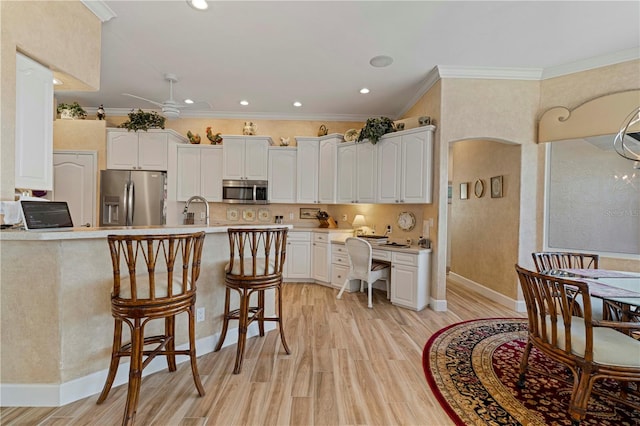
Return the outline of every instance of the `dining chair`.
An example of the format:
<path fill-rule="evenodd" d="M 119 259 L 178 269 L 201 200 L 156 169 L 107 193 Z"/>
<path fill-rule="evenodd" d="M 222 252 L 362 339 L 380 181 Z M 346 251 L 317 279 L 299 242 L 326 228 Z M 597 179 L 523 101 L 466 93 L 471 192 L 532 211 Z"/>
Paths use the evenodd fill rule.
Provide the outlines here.
<path fill-rule="evenodd" d="M 169 371 L 176 371 L 176 355 L 189 355 L 194 383 L 200 396 L 204 396 L 205 392 L 198 373 L 195 340 L 195 319 L 196 283 L 199 277 L 202 251 L 205 232 L 183 234 L 153 235 L 108 235 L 108 240 L 113 270 L 113 287 L 111 297 L 111 311 L 115 322 L 111 360 L 106 381 L 97 403 L 101 404 L 107 397 L 114 381 L 122 357 L 130 357 L 129 376 L 125 410 L 122 425 L 134 424 L 141 385 L 142 370 L 157 356 L 165 356 Z M 177 350 L 175 346 L 175 317 L 185 312 L 188 317 L 188 349 Z M 151 321 L 164 318 L 164 334 L 145 336 L 145 328 Z M 130 328 L 130 343 L 123 344 L 123 323 Z"/>
<path fill-rule="evenodd" d="M 617 330 L 640 330 L 640 324 L 625 322 L 599 321 L 592 318 L 591 299 L 586 282 L 565 279 L 533 272 L 516 265 L 515 267 L 524 296 L 528 317 L 528 338 L 520 363 L 518 386 L 524 389 L 529 356 L 533 346 L 550 358 L 566 366 L 573 373 L 573 386 L 568 410 L 573 424 L 577 425 L 584 418 L 594 382 L 606 378 L 636 382 L 640 381 L 640 342 Z M 574 306 L 578 302 L 583 308 L 583 317 L 574 316 Z M 635 409 L 640 410 L 640 406 L 622 398 L 619 401 L 629 404 Z"/>
<path fill-rule="evenodd" d="M 598 269 L 599 259 L 599 255 L 595 254 L 567 252 L 534 252 L 532 255 L 537 272 L 541 272 L 560 269 Z"/>
<path fill-rule="evenodd" d="M 286 341 L 283 328 L 282 291 L 282 275 L 286 258 L 286 250 L 288 227 L 278 228 L 228 228 L 230 256 L 225 268 L 225 283 L 226 289 L 222 331 L 214 351 L 219 351 L 224 343 L 230 320 L 238 320 L 238 336 L 234 374 L 241 373 L 248 327 L 254 321 L 258 322 L 260 336 L 265 336 L 264 321 L 278 322 L 281 341 L 286 353 L 291 353 Z M 265 290 L 274 289 L 276 298 L 275 315 L 265 317 Z M 239 308 L 231 310 L 231 291 L 237 292 L 239 296 Z M 255 294 L 257 299 L 251 307 L 251 298 Z"/>
<path fill-rule="evenodd" d="M 350 281 L 355 279 L 360 280 L 360 291 L 362 292 L 364 288 L 364 282 L 367 282 L 368 292 L 368 308 L 372 308 L 372 288 L 374 283 L 378 280 L 384 280 L 386 284 L 387 297 L 390 298 L 390 293 L 389 264 L 372 260 L 372 248 L 369 242 L 361 238 L 355 237 L 348 237 L 345 241 L 350 265 L 350 269 L 344 283 L 337 296 L 339 300 Z"/>

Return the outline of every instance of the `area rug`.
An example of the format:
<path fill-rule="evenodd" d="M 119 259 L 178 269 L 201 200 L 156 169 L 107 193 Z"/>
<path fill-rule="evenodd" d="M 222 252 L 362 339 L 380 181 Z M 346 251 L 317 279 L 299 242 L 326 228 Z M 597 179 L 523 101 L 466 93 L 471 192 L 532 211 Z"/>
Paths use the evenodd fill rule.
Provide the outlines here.
<path fill-rule="evenodd" d="M 439 331 L 426 344 L 423 354 L 423 367 L 428 382 L 443 408 L 457 425 L 571 425 L 568 408 L 572 387 L 572 373 L 563 366 L 551 360 L 533 347 L 530 357 L 525 389 L 519 389 L 516 385 L 520 360 L 525 347 L 527 332 L 527 321 L 520 319 L 482 319 L 455 324 Z M 640 425 L 640 412 L 614 400 L 619 392 L 619 382 L 604 380 L 596 383 L 589 403 L 587 416 L 580 425 Z M 639 397 L 629 396 L 636 403 L 640 403 Z"/>

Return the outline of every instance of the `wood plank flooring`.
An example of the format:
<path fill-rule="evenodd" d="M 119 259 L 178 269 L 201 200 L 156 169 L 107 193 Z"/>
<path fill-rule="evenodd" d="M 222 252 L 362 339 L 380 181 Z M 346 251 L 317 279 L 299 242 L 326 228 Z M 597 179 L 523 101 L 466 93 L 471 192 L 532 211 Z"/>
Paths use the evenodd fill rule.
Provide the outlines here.
<path fill-rule="evenodd" d="M 231 346 L 199 358 L 199 368 L 206 395 L 198 398 L 188 363 L 181 363 L 175 373 L 158 372 L 143 379 L 136 421 L 140 425 L 425 425 L 448 425 L 452 423 L 431 392 L 424 377 L 422 366 L 422 349 L 432 334 L 445 326 L 468 319 L 494 317 L 525 317 L 477 294 L 448 282 L 448 312 L 435 312 L 429 309 L 416 312 L 392 306 L 383 292 L 374 291 L 374 309 L 366 308 L 366 293 L 346 293 L 341 301 L 336 299 L 337 290 L 314 284 L 290 283 L 284 285 L 285 331 L 292 355 L 285 355 L 276 330 L 261 338 L 252 338 L 247 343 L 242 374 L 232 375 L 236 346 Z M 96 405 L 97 395 L 61 407 L 47 408 L 4 407 L 0 411 L 0 425 L 116 425 L 121 423 L 126 395 L 126 384 L 113 389 L 103 405 Z"/>

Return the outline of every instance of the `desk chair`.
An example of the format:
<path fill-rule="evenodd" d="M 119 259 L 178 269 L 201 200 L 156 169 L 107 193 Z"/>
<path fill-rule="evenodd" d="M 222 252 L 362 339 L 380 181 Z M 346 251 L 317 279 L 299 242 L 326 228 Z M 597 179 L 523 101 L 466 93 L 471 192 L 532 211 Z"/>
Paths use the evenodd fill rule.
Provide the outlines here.
<path fill-rule="evenodd" d="M 129 379 L 123 425 L 134 424 L 141 383 L 142 371 L 157 355 L 166 356 L 169 371 L 176 371 L 175 355 L 186 355 L 190 357 L 191 367 L 194 382 L 200 396 L 204 396 L 205 392 L 198 374 L 195 341 L 195 320 L 196 282 L 199 276 L 204 232 L 188 234 L 152 235 L 109 235 L 108 239 L 113 269 L 114 282 L 111 298 L 111 311 L 115 321 L 112 353 L 108 376 L 97 403 L 102 403 L 107 397 L 112 386 L 121 357 L 130 357 Z M 188 313 L 188 350 L 175 350 L 175 316 L 182 313 Z M 153 336 L 145 336 L 145 326 L 154 319 L 164 319 L 164 334 Z M 127 324 L 131 333 L 131 343 L 122 344 L 123 323 Z M 148 345 L 156 345 L 151 349 L 144 349 Z"/>
<path fill-rule="evenodd" d="M 258 320 L 260 336 L 264 336 L 264 321 L 278 322 L 282 344 L 287 354 L 291 353 L 286 341 L 283 329 L 281 287 L 282 289 L 282 274 L 286 258 L 286 244 L 288 228 L 253 229 L 249 228 L 229 228 L 228 233 L 230 249 L 230 257 L 229 262 L 225 267 L 225 284 L 226 288 L 223 327 L 220 337 L 214 351 L 219 351 L 224 343 L 230 320 L 239 320 L 237 351 L 233 374 L 241 373 L 247 330 L 252 321 Z M 274 317 L 264 317 L 265 303 L 265 292 L 269 289 L 275 289 L 276 295 L 276 312 Z M 240 305 L 238 309 L 230 310 L 230 300 L 231 290 L 236 291 L 240 298 Z M 257 296 L 257 302 L 255 306 L 250 306 L 250 299 L 255 292 Z"/>
<path fill-rule="evenodd" d="M 364 282 L 366 282 L 368 287 L 368 308 L 372 308 L 372 290 L 373 284 L 378 280 L 384 280 L 386 283 L 387 297 L 389 298 L 390 294 L 389 271 L 389 265 L 385 263 L 373 261 L 372 256 L 372 248 L 369 242 L 361 238 L 353 237 L 349 237 L 345 241 L 350 264 L 350 270 L 340 291 L 336 298 L 341 299 L 342 295 L 350 280 L 357 279 L 361 281 L 360 291 L 363 291 Z"/>

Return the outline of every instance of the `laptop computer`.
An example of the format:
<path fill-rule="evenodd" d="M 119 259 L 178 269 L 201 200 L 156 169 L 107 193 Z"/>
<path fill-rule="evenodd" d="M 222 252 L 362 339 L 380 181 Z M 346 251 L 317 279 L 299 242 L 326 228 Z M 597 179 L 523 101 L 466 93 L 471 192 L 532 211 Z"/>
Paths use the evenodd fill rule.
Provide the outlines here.
<path fill-rule="evenodd" d="M 67 230 L 73 227 L 73 224 L 67 202 L 59 201 L 24 201 L 20 201 L 23 218 L 23 222 L 26 230 L 48 231 L 55 230 Z"/>

